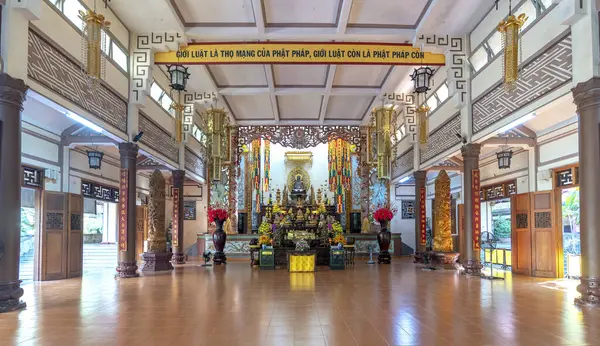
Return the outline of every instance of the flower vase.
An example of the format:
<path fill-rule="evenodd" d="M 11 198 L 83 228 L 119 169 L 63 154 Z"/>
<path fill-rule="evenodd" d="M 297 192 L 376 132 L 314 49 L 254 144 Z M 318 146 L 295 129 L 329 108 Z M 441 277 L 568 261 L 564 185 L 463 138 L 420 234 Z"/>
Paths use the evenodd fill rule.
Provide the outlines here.
<path fill-rule="evenodd" d="M 223 227 L 225 220 L 214 219 L 216 229 L 212 236 L 213 242 L 215 249 L 215 253 L 213 258 L 213 262 L 215 265 L 226 264 L 227 259 L 224 250 L 227 238 L 227 234 L 224 232 Z"/>
<path fill-rule="evenodd" d="M 380 232 L 377 235 L 377 239 L 380 250 L 378 256 L 378 263 L 391 264 L 391 257 L 389 253 L 389 248 L 391 240 L 391 233 L 387 230 L 388 222 L 389 221 L 385 221 L 381 220 L 383 221 L 379 221 L 381 228 Z"/>

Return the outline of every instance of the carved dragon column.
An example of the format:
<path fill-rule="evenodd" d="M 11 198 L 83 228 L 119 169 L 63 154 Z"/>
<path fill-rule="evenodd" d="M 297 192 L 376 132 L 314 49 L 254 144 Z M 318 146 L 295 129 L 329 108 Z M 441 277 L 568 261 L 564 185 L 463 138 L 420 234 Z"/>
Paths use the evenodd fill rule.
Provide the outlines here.
<path fill-rule="evenodd" d="M 19 273 L 20 243 L 20 231 L 21 171 L 21 113 L 23 109 L 23 104 L 28 86 L 20 79 L 15 79 L 7 74 L 1 73 L 0 80 L 0 207 L 0 313 L 22 309 L 26 307 L 25 301 L 20 300 L 23 294 L 23 290 L 20 286 Z"/>
<path fill-rule="evenodd" d="M 155 170 L 150 177 L 150 193 L 148 207 L 148 234 L 147 245 L 148 251 L 142 255 L 144 263 L 141 270 L 143 272 L 151 272 L 169 270 L 174 269 L 170 262 L 172 254 L 167 252 L 166 243 L 165 220 L 165 180 L 162 174 L 159 170 Z"/>

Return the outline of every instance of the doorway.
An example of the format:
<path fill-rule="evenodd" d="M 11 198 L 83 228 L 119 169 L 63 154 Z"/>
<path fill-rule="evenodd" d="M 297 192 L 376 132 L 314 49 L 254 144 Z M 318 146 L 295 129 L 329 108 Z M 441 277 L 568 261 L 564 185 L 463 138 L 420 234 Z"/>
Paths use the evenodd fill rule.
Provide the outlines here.
<path fill-rule="evenodd" d="M 569 188 L 564 188 L 560 190 L 561 202 L 561 213 L 562 225 L 561 229 L 563 257 L 563 263 L 564 277 L 569 278 L 578 279 L 581 274 L 581 255 L 580 224 L 579 191 L 579 187 L 571 187 Z"/>
<path fill-rule="evenodd" d="M 482 217 L 481 232 L 488 232 L 494 235 L 494 239 L 497 240 L 495 244 L 495 249 L 482 248 L 481 254 L 483 263 L 497 267 L 500 269 L 510 269 L 511 265 L 512 247 L 511 204 L 511 198 L 505 198 L 483 202 L 481 204 L 481 211 Z"/>
<path fill-rule="evenodd" d="M 83 267 L 84 275 L 88 273 L 114 269 L 117 265 L 117 204 L 90 198 L 84 198 L 84 218 L 83 241 Z"/>
<path fill-rule="evenodd" d="M 22 187 L 21 190 L 21 206 L 20 229 L 20 249 L 19 272 L 19 279 L 25 282 L 29 282 L 33 281 L 36 268 L 36 235 L 39 234 L 39 219 L 40 214 L 39 209 L 40 205 L 39 200 L 39 191 L 35 189 Z"/>

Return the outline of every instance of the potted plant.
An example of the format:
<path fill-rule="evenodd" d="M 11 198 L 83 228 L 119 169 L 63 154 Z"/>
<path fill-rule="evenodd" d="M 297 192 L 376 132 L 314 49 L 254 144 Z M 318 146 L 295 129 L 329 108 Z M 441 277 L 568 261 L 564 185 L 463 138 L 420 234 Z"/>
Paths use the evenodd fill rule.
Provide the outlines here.
<path fill-rule="evenodd" d="M 377 238 L 378 244 L 380 249 L 378 257 L 378 263 L 391 264 L 391 257 L 389 253 L 389 248 L 391 240 L 391 234 L 388 230 L 388 223 L 392 220 L 394 215 L 393 211 L 386 207 L 377 209 L 373 216 L 376 221 L 381 225 L 381 231 L 377 234 Z"/>
<path fill-rule="evenodd" d="M 224 248 L 226 243 L 227 235 L 223 229 L 223 223 L 227 220 L 228 216 L 227 210 L 220 208 L 208 208 L 208 218 L 209 222 L 214 222 L 216 226 L 216 229 L 212 236 L 213 241 L 215 248 L 215 253 L 213 259 L 214 265 L 226 264 L 227 259 L 224 253 Z"/>

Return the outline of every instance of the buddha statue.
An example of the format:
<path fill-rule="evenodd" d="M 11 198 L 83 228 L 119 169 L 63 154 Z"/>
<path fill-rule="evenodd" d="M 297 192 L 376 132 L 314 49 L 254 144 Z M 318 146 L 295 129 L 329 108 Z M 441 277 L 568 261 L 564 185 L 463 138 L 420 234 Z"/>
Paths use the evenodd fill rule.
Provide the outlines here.
<path fill-rule="evenodd" d="M 292 192 L 306 192 L 304 185 L 304 184 L 301 179 L 300 175 L 299 175 L 297 176 L 296 177 L 296 181 L 295 179 L 294 184 Z"/>
<path fill-rule="evenodd" d="M 302 176 L 298 174 L 295 177 L 291 191 L 290 195 L 291 199 L 296 201 L 296 205 L 298 206 L 302 206 L 306 198 L 307 194 L 304 183 L 302 180 Z"/>

